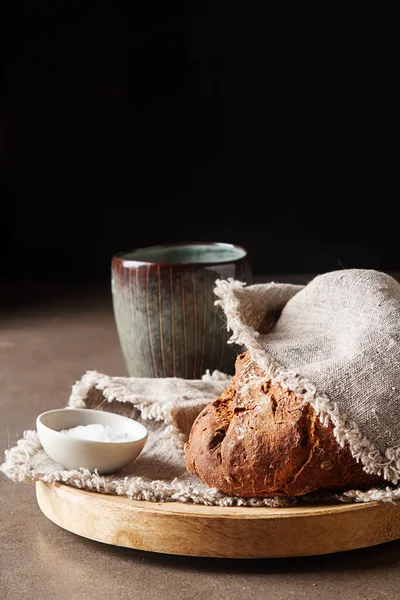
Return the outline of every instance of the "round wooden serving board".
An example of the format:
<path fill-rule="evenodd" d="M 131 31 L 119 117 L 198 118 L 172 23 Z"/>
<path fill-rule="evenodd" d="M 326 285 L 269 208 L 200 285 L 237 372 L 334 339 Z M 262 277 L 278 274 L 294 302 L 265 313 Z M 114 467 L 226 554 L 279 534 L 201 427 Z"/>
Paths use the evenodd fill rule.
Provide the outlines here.
<path fill-rule="evenodd" d="M 391 504 L 379 503 L 299 506 L 290 508 L 226 507 L 207 506 L 181 503 L 154 503 L 84 491 L 60 484 L 51 485 L 37 481 L 36 490 L 38 504 L 45 516 L 64 529 L 90 539 L 113 545 L 149 551 L 190 556 L 230 558 L 250 558 L 304 556 L 330 553 L 366 547 L 400 538 L 400 501 Z"/>

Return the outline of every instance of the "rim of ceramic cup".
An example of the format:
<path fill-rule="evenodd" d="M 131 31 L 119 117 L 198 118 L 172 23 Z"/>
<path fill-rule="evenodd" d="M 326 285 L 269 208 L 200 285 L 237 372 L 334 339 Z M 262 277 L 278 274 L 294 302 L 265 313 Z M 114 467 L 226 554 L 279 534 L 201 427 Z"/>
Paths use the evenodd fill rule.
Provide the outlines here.
<path fill-rule="evenodd" d="M 237 263 L 248 258 L 248 250 L 240 245 L 224 242 L 211 242 L 194 241 L 190 242 L 182 242 L 159 244 L 149 246 L 145 246 L 134 249 L 119 252 L 113 255 L 112 260 L 113 263 L 119 263 L 123 266 L 146 265 L 177 267 L 212 266 L 216 265 Z M 128 256 L 143 251 L 159 250 L 177 248 L 189 247 L 192 246 L 207 246 L 212 248 L 229 249 L 239 252 L 236 258 L 219 259 L 208 261 L 181 261 L 145 260 Z"/>

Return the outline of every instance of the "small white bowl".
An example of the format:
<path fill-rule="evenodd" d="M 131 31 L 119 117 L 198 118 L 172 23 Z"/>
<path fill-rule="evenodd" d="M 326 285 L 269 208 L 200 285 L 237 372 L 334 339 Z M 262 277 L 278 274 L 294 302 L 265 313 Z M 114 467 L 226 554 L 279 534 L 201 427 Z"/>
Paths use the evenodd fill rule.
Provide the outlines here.
<path fill-rule="evenodd" d="M 117 472 L 137 458 L 145 445 L 148 435 L 147 429 L 138 421 L 116 414 L 96 410 L 66 408 L 47 411 L 39 415 L 36 420 L 37 433 L 44 449 L 51 458 L 66 469 L 77 469 L 82 467 L 92 471 L 96 469 L 102 474 Z M 100 424 L 104 426 L 109 426 L 116 432 L 129 435 L 131 441 L 115 442 L 94 441 L 75 438 L 59 431 L 88 424 Z"/>

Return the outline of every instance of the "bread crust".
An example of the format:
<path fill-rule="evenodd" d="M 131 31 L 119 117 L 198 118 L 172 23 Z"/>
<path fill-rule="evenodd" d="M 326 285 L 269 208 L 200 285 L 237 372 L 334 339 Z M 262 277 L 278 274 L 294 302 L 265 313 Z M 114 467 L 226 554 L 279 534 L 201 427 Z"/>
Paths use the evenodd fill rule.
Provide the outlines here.
<path fill-rule="evenodd" d="M 348 448 L 341 448 L 334 438 L 332 425 L 323 427 L 310 404 L 306 404 L 292 392 L 284 390 L 281 386 L 271 382 L 251 359 L 247 352 L 237 357 L 235 377 L 222 395 L 207 406 L 198 416 L 193 424 L 188 441 L 185 445 L 186 465 L 189 472 L 196 476 L 208 486 L 216 488 L 227 494 L 246 497 L 287 496 L 299 496 L 318 490 L 343 491 L 347 489 L 365 489 L 384 484 L 383 480 L 376 476 L 368 475 L 352 456 Z"/>

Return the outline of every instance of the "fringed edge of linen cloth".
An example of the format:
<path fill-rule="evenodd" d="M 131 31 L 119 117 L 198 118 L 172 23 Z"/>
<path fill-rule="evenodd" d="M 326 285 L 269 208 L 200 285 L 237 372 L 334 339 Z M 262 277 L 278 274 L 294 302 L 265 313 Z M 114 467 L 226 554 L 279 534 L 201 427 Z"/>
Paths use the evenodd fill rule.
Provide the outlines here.
<path fill-rule="evenodd" d="M 216 370 L 211 374 L 208 369 L 201 380 L 185 380 L 185 384 L 191 388 L 191 398 L 185 397 L 181 400 L 160 401 L 151 396 L 133 392 L 127 384 L 130 378 L 108 376 L 95 371 L 87 371 L 83 377 L 73 385 L 68 404 L 70 408 L 83 408 L 108 410 L 125 416 L 158 422 L 164 422 L 178 447 L 182 449 L 187 439 L 194 420 L 201 411 L 217 394 L 217 389 L 212 384 L 221 383 L 221 393 L 233 378 Z M 203 393 L 203 387 L 210 383 L 209 395 L 203 398 L 199 394 L 199 384 Z"/>
<path fill-rule="evenodd" d="M 91 472 L 87 469 L 69 470 L 57 468 L 47 475 L 34 470 L 32 463 L 33 457 L 39 452 L 44 452 L 36 432 L 28 429 L 14 447 L 6 451 L 6 460 L 0 467 L 0 471 L 13 481 L 23 483 L 32 483 L 39 481 L 51 484 L 62 483 L 76 488 L 94 492 L 127 497 L 133 500 L 140 500 L 156 502 L 178 502 L 219 506 L 245 506 L 282 508 L 300 504 L 304 505 L 316 503 L 386 502 L 392 502 L 400 497 L 400 490 L 382 489 L 370 490 L 369 492 L 351 491 L 340 494 L 325 492 L 317 492 L 299 497 L 244 498 L 226 495 L 213 488 L 208 488 L 185 481 L 180 481 L 176 478 L 169 482 L 140 477 L 101 476 L 96 472 Z"/>
<path fill-rule="evenodd" d="M 369 439 L 364 436 L 355 422 L 339 412 L 338 406 L 328 398 L 326 394 L 319 392 L 314 384 L 306 378 L 287 370 L 270 356 L 262 347 L 257 340 L 258 332 L 244 323 L 240 317 L 239 306 L 239 300 L 234 292 L 245 287 L 246 283 L 230 278 L 226 280 L 217 279 L 214 293 L 219 299 L 215 303 L 223 308 L 227 321 L 227 328 L 232 334 L 228 343 L 235 343 L 247 349 L 253 359 L 263 370 L 268 378 L 295 394 L 313 407 L 322 424 L 326 426 L 331 422 L 334 427 L 334 435 L 336 440 L 342 448 L 347 444 L 353 457 L 362 464 L 367 473 L 382 476 L 394 485 L 398 484 L 400 477 L 400 448 L 388 448 L 383 456 Z M 388 501 L 400 499 L 400 488 L 387 487 L 383 489 L 374 489 L 363 491 L 352 490 L 342 494 L 351 499 L 362 502 L 375 501 Z M 272 282 L 265 285 L 275 286 L 276 284 Z"/>

